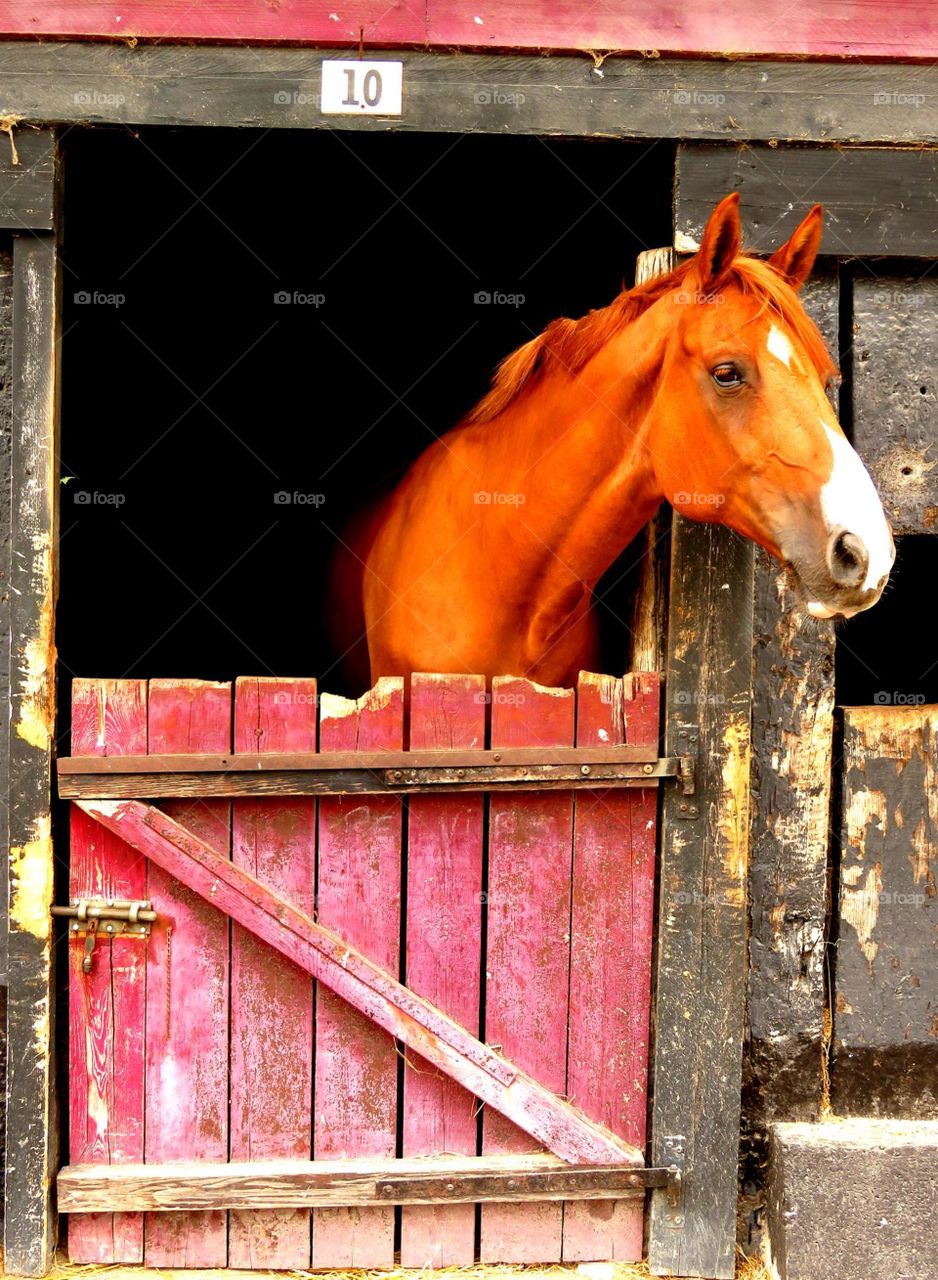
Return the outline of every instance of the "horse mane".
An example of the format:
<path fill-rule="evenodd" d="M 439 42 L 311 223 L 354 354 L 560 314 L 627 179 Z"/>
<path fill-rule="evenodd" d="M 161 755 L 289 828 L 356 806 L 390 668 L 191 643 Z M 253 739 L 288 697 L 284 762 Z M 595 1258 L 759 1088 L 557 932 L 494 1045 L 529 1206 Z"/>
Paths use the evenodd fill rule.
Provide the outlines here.
<path fill-rule="evenodd" d="M 553 369 L 575 374 L 622 329 L 667 294 L 681 287 L 697 263 L 692 257 L 669 273 L 623 291 L 606 307 L 592 310 L 578 320 L 559 318 L 549 323 L 542 333 L 507 356 L 498 366 L 490 390 L 464 419 L 466 423 L 486 423 L 501 414 L 538 378 Z M 746 295 L 756 297 L 786 323 L 806 351 L 823 381 L 836 369 L 825 342 L 788 282 L 768 261 L 741 255 L 736 259 L 722 287 L 734 283 Z"/>

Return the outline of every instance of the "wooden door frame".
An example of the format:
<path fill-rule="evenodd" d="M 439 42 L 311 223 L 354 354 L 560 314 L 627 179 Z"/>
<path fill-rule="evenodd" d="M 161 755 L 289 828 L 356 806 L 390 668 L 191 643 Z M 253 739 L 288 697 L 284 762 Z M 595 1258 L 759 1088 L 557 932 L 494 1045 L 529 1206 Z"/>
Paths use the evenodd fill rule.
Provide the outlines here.
<path fill-rule="evenodd" d="M 12 139 L 0 136 L 0 227 L 13 233 L 13 348 L 10 575 L 11 643 L 8 770 L 9 855 L 7 953 L 8 994 L 4 1249 L 6 1269 L 14 1274 L 41 1275 L 49 1268 L 55 1247 L 55 1219 L 49 1204 L 56 1166 L 58 1131 L 55 1115 L 52 904 L 54 869 L 51 829 L 52 765 L 55 749 L 55 597 L 57 573 L 59 355 L 61 275 L 56 225 L 59 190 L 58 148 L 55 133 L 47 129 Z"/>
<path fill-rule="evenodd" d="M 0 41 L 0 73 L 19 162 L 0 133 L 0 227 L 14 233 L 14 431 L 12 469 L 12 639 L 10 769 L 9 974 L 5 1262 L 13 1274 L 43 1275 L 51 1266 L 56 1232 L 51 1196 L 57 1139 L 53 1082 L 51 769 L 54 752 L 54 624 L 58 495 L 58 355 L 61 278 L 57 239 L 60 174 L 54 125 L 113 124 L 333 128 L 316 110 L 320 59 L 336 52 L 304 48 L 199 47 Z M 745 1002 L 745 888 L 738 900 L 743 848 L 728 846 L 726 822 L 742 819 L 748 742 L 743 708 L 750 696 L 752 554 L 724 530 L 700 530 L 679 522 L 673 545 L 668 682 L 690 700 L 668 703 L 664 733 L 669 750 L 696 725 L 707 764 L 701 782 L 710 802 L 697 820 L 665 801 L 661 858 L 681 878 L 683 901 L 661 897 L 654 1077 L 670 1086 L 655 1091 L 651 1159 L 658 1164 L 683 1159 L 689 1172 L 683 1206 L 678 1210 L 654 1193 L 649 1244 L 653 1266 L 716 1276 L 731 1275 L 735 1212 L 740 1050 Z M 607 58 L 600 69 L 584 56 L 545 57 L 396 53 L 410 87 L 407 120 L 350 120 L 343 128 L 683 140 L 724 146 L 681 149 L 685 172 L 739 149 L 737 140 L 893 144 L 938 143 L 938 70 L 895 63 L 888 70 L 891 94 L 924 96 L 917 112 L 884 111 L 873 97 L 882 84 L 882 67 L 858 64 Z M 700 976 L 685 980 L 701 950 L 726 957 L 722 974 L 711 970 L 707 987 L 728 1039 L 717 1052 L 687 1002 Z M 708 1085 L 720 1128 L 706 1170 L 706 1197 L 692 1155 L 705 1127 L 692 1081 Z M 913 218 L 903 223 L 902 253 L 934 257 L 935 244 Z M 721 703 L 712 701 L 711 642 L 733 672 Z M 524 85 L 524 108 L 478 103 L 478 86 L 513 94 Z M 713 771 L 729 735 L 739 752 L 733 783 Z M 798 155 L 781 148 L 772 157 L 779 182 Z M 923 163 L 900 149 L 889 151 L 896 172 Z M 713 566 L 725 566 L 737 608 L 734 614 Z M 674 935 L 665 912 L 676 905 L 686 932 Z M 727 146 L 727 112 L 732 115 L 733 145 Z M 93 83 L 92 102 L 75 88 Z"/>

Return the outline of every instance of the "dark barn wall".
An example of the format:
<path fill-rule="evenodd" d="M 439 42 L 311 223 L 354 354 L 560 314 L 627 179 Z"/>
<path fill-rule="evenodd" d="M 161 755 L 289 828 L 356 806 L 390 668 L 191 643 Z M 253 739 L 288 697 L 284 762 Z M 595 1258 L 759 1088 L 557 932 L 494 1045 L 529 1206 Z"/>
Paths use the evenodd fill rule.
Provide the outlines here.
<path fill-rule="evenodd" d="M 10 688 L 10 589 L 9 585 L 11 516 L 10 473 L 12 429 L 12 256 L 8 240 L 0 237 L 0 705 L 5 711 L 9 708 Z M 6 918 L 8 883 L 4 874 L 0 879 L 0 910 L 3 928 L 0 932 L 0 983 L 5 989 L 7 969 L 6 958 Z M 0 794 L 7 796 L 9 785 L 9 746 L 8 735 L 5 728 L 0 735 Z M 9 824 L 6 804 L 0 804 L 0 848 L 7 849 Z"/>
<path fill-rule="evenodd" d="M 6 717 L 10 703 L 10 594 L 9 585 L 11 520 L 10 475 L 12 412 L 12 256 L 9 243 L 0 238 L 0 705 Z M 0 1099 L 5 1097 L 6 1087 L 7 908 L 8 881 L 6 874 L 0 876 Z M 9 741 L 5 725 L 0 740 L 0 797 L 9 795 Z M 7 803 L 0 803 L 0 849 L 6 850 L 8 846 L 9 821 Z M 5 1130 L 6 1108 L 0 1104 L 0 1185 L 5 1154 Z"/>

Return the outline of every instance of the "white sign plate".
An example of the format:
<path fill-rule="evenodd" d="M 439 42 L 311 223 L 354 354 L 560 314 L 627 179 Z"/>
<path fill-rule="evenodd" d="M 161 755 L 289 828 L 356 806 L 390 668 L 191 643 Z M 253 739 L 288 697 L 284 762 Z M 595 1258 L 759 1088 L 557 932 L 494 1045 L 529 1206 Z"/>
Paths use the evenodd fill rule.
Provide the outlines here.
<path fill-rule="evenodd" d="M 321 63 L 321 113 L 336 115 L 367 115 L 398 116 L 402 115 L 402 93 L 403 63 L 399 61 L 326 60 Z"/>

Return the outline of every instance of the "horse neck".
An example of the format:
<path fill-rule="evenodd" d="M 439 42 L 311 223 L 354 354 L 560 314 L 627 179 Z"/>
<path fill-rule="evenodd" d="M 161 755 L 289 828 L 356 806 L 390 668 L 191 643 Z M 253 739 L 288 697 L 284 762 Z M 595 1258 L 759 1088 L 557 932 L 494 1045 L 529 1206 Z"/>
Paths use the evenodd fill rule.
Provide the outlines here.
<path fill-rule="evenodd" d="M 503 469 L 502 492 L 524 498 L 516 514 L 528 536 L 527 557 L 516 531 L 511 536 L 520 574 L 532 574 L 530 558 L 544 563 L 546 573 L 568 581 L 573 577 L 591 589 L 652 515 L 661 501 L 648 455 L 647 441 L 664 336 L 646 322 L 647 312 L 613 338 L 574 375 L 562 371 L 548 373 L 517 405 L 483 428 Z"/>

